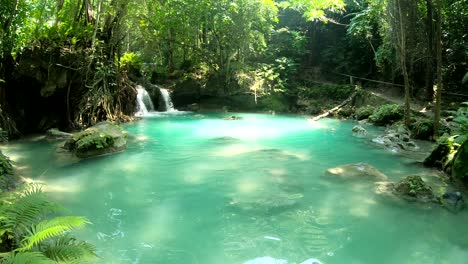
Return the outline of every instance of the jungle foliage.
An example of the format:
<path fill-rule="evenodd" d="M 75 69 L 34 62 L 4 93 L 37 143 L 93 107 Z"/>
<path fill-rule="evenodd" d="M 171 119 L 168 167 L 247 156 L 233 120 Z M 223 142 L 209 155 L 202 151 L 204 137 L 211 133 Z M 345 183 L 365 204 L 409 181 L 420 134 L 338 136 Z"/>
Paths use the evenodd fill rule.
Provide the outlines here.
<path fill-rule="evenodd" d="M 189 75 L 215 86 L 221 95 L 244 93 L 260 96 L 281 93 L 294 97 L 300 96 L 298 87 L 309 87 L 326 82 L 347 83 L 349 78 L 339 74 L 346 74 L 405 85 L 405 120 L 409 120 L 409 103 L 412 96 L 432 100 L 436 80 L 440 79 L 445 91 L 460 92 L 467 85 L 462 83 L 468 59 L 466 40 L 468 0 L 437 1 L 433 0 L 404 1 L 400 0 L 216 0 L 166 0 L 162 1 L 86 0 L 0 0 L 0 126 L 10 135 L 26 130 L 16 123 L 27 123 L 36 118 L 26 106 L 27 102 L 18 105 L 20 94 L 14 87 L 36 84 L 42 97 L 58 95 L 53 104 L 62 104 L 59 126 L 68 129 L 92 125 L 102 120 L 125 120 L 133 113 L 136 93 L 131 82 L 143 79 L 159 82 L 182 80 Z M 442 54 L 440 63 L 436 60 L 440 45 Z M 42 130 L 45 121 L 34 125 Z M 38 58 L 39 62 L 27 61 L 31 58 Z"/>

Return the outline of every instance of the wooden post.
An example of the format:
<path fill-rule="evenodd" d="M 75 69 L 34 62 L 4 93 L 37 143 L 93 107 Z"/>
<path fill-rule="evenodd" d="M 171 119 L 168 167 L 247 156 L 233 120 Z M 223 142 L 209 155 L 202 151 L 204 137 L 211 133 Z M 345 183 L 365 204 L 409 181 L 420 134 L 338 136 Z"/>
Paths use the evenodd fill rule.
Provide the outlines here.
<path fill-rule="evenodd" d="M 350 78 L 350 85 L 353 86 L 354 84 L 353 80 L 353 76 L 349 76 Z"/>

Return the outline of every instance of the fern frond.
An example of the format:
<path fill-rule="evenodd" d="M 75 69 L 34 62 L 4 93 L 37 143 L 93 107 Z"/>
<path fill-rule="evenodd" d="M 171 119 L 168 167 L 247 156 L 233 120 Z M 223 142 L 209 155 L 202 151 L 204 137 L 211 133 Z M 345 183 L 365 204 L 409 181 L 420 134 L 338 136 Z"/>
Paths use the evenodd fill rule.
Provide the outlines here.
<path fill-rule="evenodd" d="M 48 258 L 41 252 L 19 252 L 17 253 L 11 253 L 6 256 L 2 259 L 2 264 L 56 264 L 56 262 Z"/>
<path fill-rule="evenodd" d="M 42 221 L 36 225 L 32 227 L 29 231 L 29 235 L 24 238 L 22 242 L 22 246 L 17 250 L 22 251 L 26 251 L 31 250 L 35 246 L 44 241 L 48 239 L 60 236 L 64 234 L 69 231 L 76 229 L 81 228 L 90 223 L 87 219 L 83 217 L 73 216 L 64 216 L 62 217 L 56 217 L 52 219 Z"/>
<path fill-rule="evenodd" d="M 46 256 L 60 263 L 75 264 L 89 263 L 90 261 L 94 260 L 97 256 L 95 252 L 96 250 L 94 246 L 90 244 L 83 241 L 79 241 L 73 238 L 64 236 L 56 240 L 54 244 L 50 244 L 46 247 L 44 252 Z"/>
<path fill-rule="evenodd" d="M 3 228 L 11 230 L 17 235 L 21 236 L 26 233 L 28 229 L 42 219 L 49 213 L 56 212 L 59 208 L 55 203 L 48 201 L 46 196 L 42 191 L 41 186 L 36 184 L 26 185 L 26 187 L 20 191 L 13 194 L 9 198 L 4 200 L 0 208 L 0 213 L 2 216 L 1 224 Z"/>

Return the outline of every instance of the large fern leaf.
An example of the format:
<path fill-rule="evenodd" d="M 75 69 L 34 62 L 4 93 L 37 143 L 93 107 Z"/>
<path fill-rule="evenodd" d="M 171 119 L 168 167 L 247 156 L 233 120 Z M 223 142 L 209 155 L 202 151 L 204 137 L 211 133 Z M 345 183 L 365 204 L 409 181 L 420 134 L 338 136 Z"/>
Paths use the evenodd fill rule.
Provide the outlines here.
<path fill-rule="evenodd" d="M 1 261 L 2 264 L 56 264 L 56 262 L 51 259 L 47 258 L 42 252 L 20 252 L 16 253 L 11 253 L 4 257 Z"/>
<path fill-rule="evenodd" d="M 35 224 L 43 218 L 49 213 L 57 211 L 59 207 L 54 203 L 48 201 L 46 196 L 42 191 L 41 186 L 36 184 L 27 185 L 27 186 L 19 192 L 13 194 L 8 198 L 3 200 L 0 209 L 0 214 L 2 215 L 1 226 L 3 229 L 7 229 L 19 236 L 25 234 L 30 227 Z"/>
<path fill-rule="evenodd" d="M 96 250 L 94 246 L 90 244 L 83 241 L 79 241 L 71 237 L 63 236 L 55 241 L 55 243 L 51 243 L 45 248 L 44 252 L 46 256 L 60 263 L 75 264 L 89 263 L 94 260 L 97 256 L 95 252 Z"/>
<path fill-rule="evenodd" d="M 35 246 L 51 238 L 52 238 L 64 235 L 67 232 L 71 231 L 75 229 L 81 228 L 90 223 L 87 219 L 83 217 L 73 216 L 64 216 L 62 217 L 56 217 L 52 219 L 48 220 L 44 220 L 37 224 L 38 225 L 33 225 L 29 231 L 29 235 L 25 236 L 21 243 L 21 247 L 17 250 L 22 251 L 26 251 L 30 250 Z"/>

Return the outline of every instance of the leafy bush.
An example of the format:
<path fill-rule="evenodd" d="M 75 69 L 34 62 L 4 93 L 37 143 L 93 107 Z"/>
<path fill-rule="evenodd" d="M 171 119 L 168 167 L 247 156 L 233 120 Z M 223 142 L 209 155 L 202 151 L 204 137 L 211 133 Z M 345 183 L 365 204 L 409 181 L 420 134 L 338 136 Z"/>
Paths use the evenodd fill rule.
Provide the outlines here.
<path fill-rule="evenodd" d="M 270 96 L 266 96 L 261 99 L 261 106 L 266 110 L 271 110 L 280 113 L 284 113 L 289 111 L 289 104 L 285 99 L 283 96 L 273 95 L 268 95 Z"/>
<path fill-rule="evenodd" d="M 49 201 L 46 196 L 42 191 L 41 186 L 36 184 L 31 184 L 25 186 L 16 192 L 10 193 L 0 199 L 0 246 L 4 251 L 0 256 L 0 262 L 5 263 L 85 263 L 96 256 L 94 247 L 86 242 L 77 240 L 69 236 L 69 232 L 83 227 L 90 223 L 85 217 L 71 216 L 51 216 L 62 208 L 54 203 Z"/>
<path fill-rule="evenodd" d="M 127 70 L 128 72 L 138 76 L 140 73 L 142 69 L 142 61 L 139 55 L 135 53 L 131 52 L 127 52 L 121 57 L 120 61 L 122 68 Z"/>
<path fill-rule="evenodd" d="M 375 110 L 373 114 L 369 117 L 369 120 L 376 125 L 382 126 L 385 125 L 393 123 L 403 118 L 404 114 L 404 111 L 402 107 L 397 104 L 386 104 L 388 105 L 383 105 L 379 108 Z"/>
<path fill-rule="evenodd" d="M 362 107 L 361 107 L 356 111 L 355 118 L 358 120 L 362 120 L 368 118 L 372 115 L 375 110 L 375 107 L 373 106 L 367 105 Z"/>
<path fill-rule="evenodd" d="M 335 85 L 321 84 L 323 85 L 318 85 L 311 87 L 298 87 L 298 96 L 305 98 L 310 98 L 314 99 L 325 98 L 331 100 L 344 100 L 350 96 L 354 90 L 354 87 L 347 85 Z"/>

